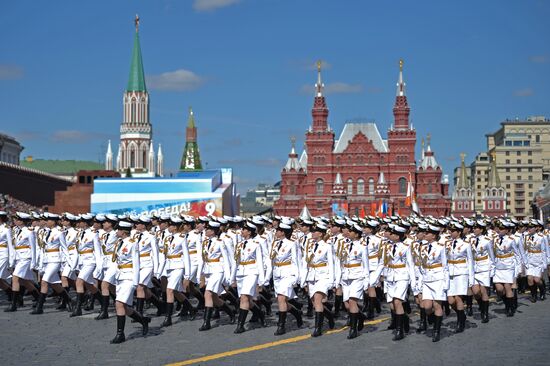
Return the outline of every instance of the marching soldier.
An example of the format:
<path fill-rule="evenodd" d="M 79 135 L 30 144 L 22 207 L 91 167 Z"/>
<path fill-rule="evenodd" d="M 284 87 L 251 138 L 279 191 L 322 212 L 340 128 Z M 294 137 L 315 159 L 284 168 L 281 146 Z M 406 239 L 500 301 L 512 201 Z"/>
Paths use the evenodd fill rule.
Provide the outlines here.
<path fill-rule="evenodd" d="M 114 228 L 118 221 L 117 215 L 107 214 L 103 223 L 103 232 L 99 239 L 102 247 L 103 257 L 103 272 L 101 285 L 101 294 L 102 298 L 101 305 L 101 311 L 95 319 L 97 320 L 106 319 L 109 317 L 108 312 L 109 301 L 111 293 L 115 294 L 116 276 L 118 269 L 117 265 L 111 260 L 115 249 L 115 244 L 118 239 L 117 233 Z"/>
<path fill-rule="evenodd" d="M 8 224 L 8 214 L 4 211 L 0 211 L 0 289 L 4 290 L 11 301 L 12 292 L 10 284 L 7 281 L 12 277 L 9 268 L 13 268 L 13 259 L 15 255 L 9 248 L 13 248 L 12 237 L 12 231 Z"/>
<path fill-rule="evenodd" d="M 545 290 L 541 280 L 544 272 L 548 265 L 548 256 L 549 248 L 545 238 L 538 230 L 541 226 L 537 221 L 531 220 L 529 224 L 528 236 L 527 236 L 525 241 L 526 253 L 526 261 L 525 265 L 528 282 L 531 292 L 531 302 L 537 302 L 537 292 L 538 286 L 542 286 L 540 300 L 544 300 L 545 296 Z"/>
<path fill-rule="evenodd" d="M 479 304 L 481 313 L 482 323 L 487 323 L 489 320 L 488 310 L 489 312 L 489 298 L 487 289 L 491 284 L 491 278 L 494 274 L 495 269 L 494 264 L 494 257 L 492 239 L 486 235 L 486 225 L 483 221 L 479 220 L 475 223 L 474 230 L 474 236 L 471 243 L 472 247 L 472 252 L 474 260 L 474 284 L 472 287 L 472 291 Z"/>

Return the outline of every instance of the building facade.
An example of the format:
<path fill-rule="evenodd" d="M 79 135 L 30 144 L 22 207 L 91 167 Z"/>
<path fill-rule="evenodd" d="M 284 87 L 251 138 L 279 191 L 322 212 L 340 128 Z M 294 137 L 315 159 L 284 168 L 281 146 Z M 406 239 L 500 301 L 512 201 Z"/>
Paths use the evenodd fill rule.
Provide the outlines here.
<path fill-rule="evenodd" d="M 325 215 L 333 213 L 345 213 L 354 214 L 377 211 L 383 202 L 393 213 L 408 214 L 411 210 L 406 201 L 409 182 L 416 187 L 416 198 L 422 214 L 445 215 L 450 212 L 450 197 L 448 197 L 448 184 L 429 144 L 423 151 L 418 167 L 415 158 L 416 131 L 409 122 L 410 109 L 405 91 L 405 83 L 403 77 L 403 64 L 401 60 L 395 101 L 393 109 L 394 121 L 387 134 L 387 139 L 383 139 L 376 124 L 368 122 L 346 123 L 338 139 L 328 122 L 329 111 L 323 91 L 324 87 L 321 77 L 320 62 L 318 66 L 318 75 L 312 112 L 312 123 L 305 135 L 305 148 L 299 158 L 293 142 L 286 164 L 281 173 L 281 188 L 280 198 L 274 204 L 275 213 L 282 215 L 297 216 L 305 205 L 313 215 Z"/>
<path fill-rule="evenodd" d="M 152 125 L 150 121 L 149 94 L 146 87 L 142 57 L 139 39 L 139 17 L 135 18 L 135 32 L 129 79 L 123 98 L 123 120 L 120 127 L 120 141 L 115 161 L 110 140 L 106 151 L 105 170 L 117 170 L 122 176 L 127 176 L 129 172 L 133 177 L 146 177 L 163 176 L 163 160 L 161 147 L 159 143 L 157 155 L 155 154 L 152 137 L 153 133 Z"/>
<path fill-rule="evenodd" d="M 5 134 L 0 133 L 0 161 L 3 162 L 16 165 L 20 165 L 20 155 L 24 148 L 15 138 Z"/>
<path fill-rule="evenodd" d="M 487 189 L 491 184 L 490 177 L 492 173 L 491 165 L 494 160 L 501 187 L 506 191 L 506 199 L 505 204 L 507 214 L 522 219 L 532 215 L 531 204 L 536 194 L 550 177 L 550 120 L 544 117 L 537 116 L 524 119 L 507 120 L 501 123 L 501 127 L 495 132 L 486 135 L 487 143 L 487 151 L 479 154 L 465 171 L 475 198 L 475 212 L 479 214 L 485 214 L 485 200 Z M 461 169 L 457 168 L 455 172 L 455 188 L 460 179 Z"/>

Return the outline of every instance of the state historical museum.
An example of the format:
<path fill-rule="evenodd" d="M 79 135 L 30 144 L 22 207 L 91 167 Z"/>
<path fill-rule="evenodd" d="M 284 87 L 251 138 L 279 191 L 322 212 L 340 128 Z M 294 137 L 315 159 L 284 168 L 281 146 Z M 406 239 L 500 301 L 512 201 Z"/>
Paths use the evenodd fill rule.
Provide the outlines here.
<path fill-rule="evenodd" d="M 288 160 L 281 173 L 281 197 L 274 205 L 274 210 L 277 215 L 297 216 L 306 205 L 312 215 L 343 214 L 356 215 L 381 213 L 407 215 L 412 212 L 411 199 L 416 202 L 421 215 L 445 216 L 450 213 L 450 203 L 448 178 L 442 174 L 442 169 L 436 160 L 428 139 L 426 147 L 422 146 L 422 156 L 418 163 L 415 158 L 416 131 L 409 122 L 410 109 L 405 92 L 405 84 L 403 80 L 403 64 L 401 60 L 395 103 L 393 109 L 394 121 L 387 133 L 387 139 L 383 139 L 375 123 L 346 123 L 338 139 L 328 123 L 329 112 L 323 92 L 324 86 L 321 79 L 321 69 L 318 63 L 318 79 L 315 86 L 316 92 L 312 113 L 312 124 L 305 134 L 305 149 L 299 157 L 295 150 L 294 143 L 288 156 Z M 415 191 L 411 198 L 411 186 Z"/>

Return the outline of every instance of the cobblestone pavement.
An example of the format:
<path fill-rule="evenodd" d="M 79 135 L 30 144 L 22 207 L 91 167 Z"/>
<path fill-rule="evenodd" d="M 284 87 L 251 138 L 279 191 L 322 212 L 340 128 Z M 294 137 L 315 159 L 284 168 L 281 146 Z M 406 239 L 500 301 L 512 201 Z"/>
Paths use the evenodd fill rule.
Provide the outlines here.
<path fill-rule="evenodd" d="M 269 326 L 263 329 L 249 324 L 249 331 L 239 335 L 233 334 L 234 327 L 223 314 L 220 321 L 214 321 L 215 328 L 207 332 L 198 332 L 202 320 L 178 321 L 170 328 L 159 328 L 162 318 L 154 316 L 148 337 L 141 337 L 141 328 L 127 319 L 126 328 L 127 341 L 119 346 L 108 343 L 115 333 L 116 319 L 112 312 L 110 320 L 94 321 L 96 311 L 77 318 L 69 318 L 69 313 L 56 311 L 52 299 L 48 299 L 44 316 L 30 316 L 30 306 L 26 306 L 13 313 L 0 312 L 1 365 L 96 365 L 157 365 L 170 363 L 212 365 L 320 365 L 335 364 L 358 365 L 377 363 L 384 365 L 450 364 L 489 365 L 550 365 L 550 300 L 531 304 L 526 297 L 521 299 L 516 317 L 508 318 L 503 314 L 503 304 L 492 302 L 490 312 L 491 318 L 489 324 L 481 324 L 476 310 L 474 317 L 469 317 L 466 332 L 453 335 L 455 316 L 446 317 L 443 322 L 441 342 L 431 343 L 430 332 L 418 336 L 414 331 L 418 317 L 413 310 L 410 334 L 403 341 L 391 342 L 391 331 L 386 330 L 388 314 L 386 308 L 372 324 L 366 326 L 360 337 L 350 341 L 346 339 L 347 332 L 340 319 L 335 330 L 318 338 L 309 337 L 313 321 L 308 319 L 303 329 L 296 329 L 292 316 L 289 316 L 289 332 L 281 337 L 274 337 L 276 317 L 271 317 Z M 3 309 L 7 304 L 3 297 L 0 303 Z"/>

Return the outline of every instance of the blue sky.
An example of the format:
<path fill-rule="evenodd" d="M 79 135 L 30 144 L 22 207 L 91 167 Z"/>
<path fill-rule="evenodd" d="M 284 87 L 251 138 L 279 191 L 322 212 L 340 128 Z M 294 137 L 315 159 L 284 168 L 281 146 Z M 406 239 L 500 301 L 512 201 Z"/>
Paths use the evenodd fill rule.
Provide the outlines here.
<path fill-rule="evenodd" d="M 391 123 L 399 58 L 405 59 L 405 78 L 413 123 L 419 139 L 430 132 L 437 159 L 448 175 L 459 162 L 459 153 L 464 151 L 469 161 L 486 146 L 484 134 L 496 130 L 503 119 L 550 114 L 550 0 L 501 1 L 408 1 L 236 0 L 43 2 L 0 0 L 0 131 L 18 137 L 25 147 L 23 154 L 41 158 L 103 160 L 107 139 L 117 145 L 122 114 L 122 94 L 127 83 L 134 31 L 133 18 L 137 12 L 141 17 L 140 39 L 151 102 L 151 116 L 155 143 L 162 142 L 166 171 L 176 171 L 182 153 L 189 105 L 195 112 L 202 158 L 208 167 L 233 167 L 241 191 L 260 182 L 274 183 L 279 177 L 290 147 L 289 137 L 295 134 L 300 151 L 306 130 L 310 124 L 316 74 L 313 65 L 318 58 L 328 63 L 323 73 L 330 113 L 329 122 L 338 135 L 346 120 L 360 118 L 375 119 L 384 138 Z"/>

